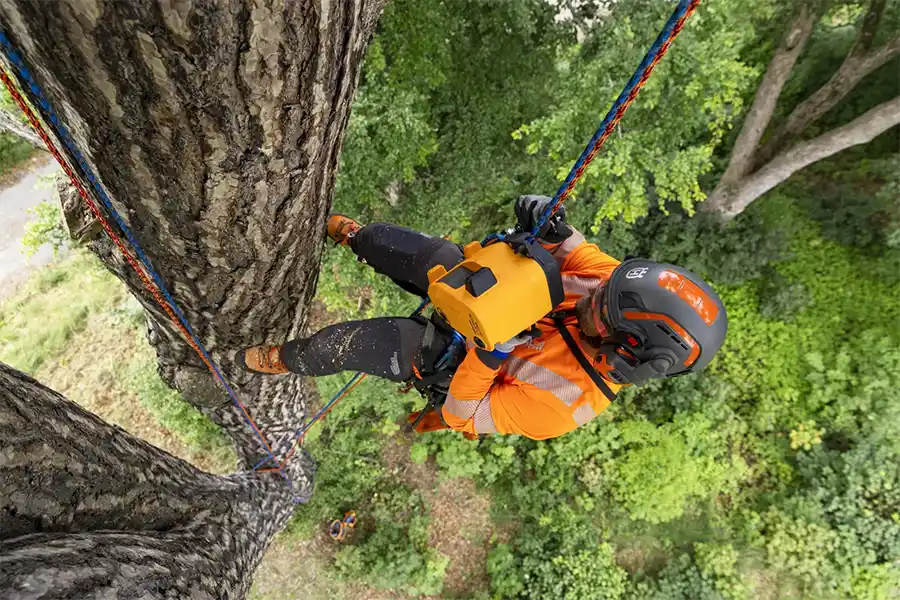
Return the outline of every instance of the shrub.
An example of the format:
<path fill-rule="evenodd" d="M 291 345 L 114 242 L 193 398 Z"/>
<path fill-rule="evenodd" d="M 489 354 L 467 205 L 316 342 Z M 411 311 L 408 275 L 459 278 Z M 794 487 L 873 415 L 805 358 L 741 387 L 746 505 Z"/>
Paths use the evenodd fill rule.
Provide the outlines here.
<path fill-rule="evenodd" d="M 61 222 L 61 212 L 58 204 L 54 202 L 42 202 L 32 208 L 28 209 L 28 213 L 32 214 L 35 218 L 26 224 L 24 235 L 21 242 L 24 254 L 29 257 L 35 254 L 42 245 L 50 244 L 55 258 L 68 241 L 68 236 Z"/>
<path fill-rule="evenodd" d="M 359 522 L 361 539 L 337 552 L 335 564 L 339 574 L 346 579 L 386 589 L 400 589 L 411 595 L 422 595 L 436 594 L 441 591 L 448 560 L 428 546 L 427 517 L 423 499 L 403 486 L 396 486 L 377 493 L 365 518 Z"/>
<path fill-rule="evenodd" d="M 658 524 L 681 517 L 689 500 L 709 497 L 715 493 L 733 489 L 747 469 L 740 458 L 731 456 L 727 439 L 717 434 L 711 421 L 700 415 L 678 414 L 673 422 L 658 427 L 648 422 L 630 421 L 620 424 L 624 452 L 609 465 L 611 472 L 609 479 L 613 493 L 632 518 Z"/>
<path fill-rule="evenodd" d="M 491 577 L 492 590 L 498 598 L 529 598 L 542 600 L 546 598 L 615 600 L 625 593 L 626 572 L 615 563 L 613 548 L 609 544 L 601 543 L 597 537 L 598 532 L 584 516 L 566 506 L 561 506 L 547 514 L 539 521 L 523 528 L 510 545 L 501 544 L 491 551 L 488 561 L 488 571 Z"/>
<path fill-rule="evenodd" d="M 706 573 L 692 561 L 690 555 L 680 554 L 668 562 L 665 567 L 655 578 L 636 582 L 628 591 L 626 598 L 630 600 L 722 600 L 742 598 L 741 591 L 737 588 L 732 589 L 726 582 L 725 591 L 721 590 L 716 577 Z"/>

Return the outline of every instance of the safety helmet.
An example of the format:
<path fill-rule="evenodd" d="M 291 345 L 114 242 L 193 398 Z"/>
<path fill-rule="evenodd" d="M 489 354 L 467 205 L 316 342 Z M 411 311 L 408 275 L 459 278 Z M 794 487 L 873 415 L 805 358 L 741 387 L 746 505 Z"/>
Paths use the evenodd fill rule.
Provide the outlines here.
<path fill-rule="evenodd" d="M 592 297 L 592 312 L 605 323 L 608 332 L 599 346 L 598 360 L 605 361 L 605 370 L 615 383 L 642 385 L 652 378 L 676 376 L 701 369 L 707 365 L 724 342 L 728 324 L 725 308 L 716 292 L 694 273 L 682 268 L 645 259 L 626 259 L 615 269 L 603 290 Z"/>

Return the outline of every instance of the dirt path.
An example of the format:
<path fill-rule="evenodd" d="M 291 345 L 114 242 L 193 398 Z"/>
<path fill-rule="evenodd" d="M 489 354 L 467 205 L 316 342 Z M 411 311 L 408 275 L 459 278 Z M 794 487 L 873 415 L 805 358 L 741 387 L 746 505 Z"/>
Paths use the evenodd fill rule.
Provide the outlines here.
<path fill-rule="evenodd" d="M 23 177 L 0 192 L 0 299 L 7 297 L 25 281 L 33 270 L 50 262 L 53 258 L 52 250 L 46 245 L 29 259 L 21 252 L 21 241 L 26 223 L 32 218 L 27 210 L 44 201 L 52 200 L 52 188 L 48 186 L 37 186 L 41 177 L 52 175 L 58 170 L 58 166 L 49 155 L 42 153 L 30 160 L 29 169 Z"/>

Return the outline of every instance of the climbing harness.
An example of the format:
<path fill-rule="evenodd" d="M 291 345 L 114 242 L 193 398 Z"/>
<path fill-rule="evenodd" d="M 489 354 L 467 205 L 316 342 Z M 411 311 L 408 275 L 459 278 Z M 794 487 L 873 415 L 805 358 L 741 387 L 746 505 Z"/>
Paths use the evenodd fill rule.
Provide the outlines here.
<path fill-rule="evenodd" d="M 59 119 L 19 53 L 4 32 L 0 31 L 0 47 L 23 85 L 27 86 L 43 116 L 62 143 L 69 159 L 66 159 L 5 70 L 0 68 L 0 77 L 15 101 L 77 190 L 79 195 L 151 295 L 163 310 L 216 380 L 220 382 L 231 401 L 262 446 L 265 456 L 252 470 L 262 473 L 277 472 L 286 480 L 295 503 L 308 500 L 296 495 L 291 481 L 284 470 L 285 463 L 292 457 L 312 426 L 324 417 L 365 378 L 365 374 L 357 372 L 343 388 L 294 434 L 289 436 L 290 448 L 282 461 L 275 454 L 284 444 L 280 441 L 272 446 L 188 322 L 184 313 L 170 293 L 129 227 L 111 201 L 102 185 L 75 144 L 67 129 Z M 532 240 L 570 194 L 588 166 L 611 133 L 677 35 L 701 0 L 681 0 L 627 85 L 615 101 L 597 130 L 529 234 Z M 82 177 L 90 183 L 94 194 L 124 236 L 127 244 L 121 239 L 82 182 Z M 510 236 L 513 230 L 488 235 L 480 245 L 485 246 Z M 418 316 L 431 303 L 427 297 L 411 316 Z M 458 352 L 461 344 L 455 339 L 446 352 Z M 434 408 L 436 404 L 429 401 L 429 407 Z"/>

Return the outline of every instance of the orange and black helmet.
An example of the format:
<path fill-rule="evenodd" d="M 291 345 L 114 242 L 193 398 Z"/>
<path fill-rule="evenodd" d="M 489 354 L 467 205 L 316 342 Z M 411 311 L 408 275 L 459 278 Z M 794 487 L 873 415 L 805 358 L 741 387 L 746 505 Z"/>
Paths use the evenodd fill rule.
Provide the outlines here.
<path fill-rule="evenodd" d="M 608 332 L 599 348 L 598 358 L 602 358 L 612 367 L 611 376 L 617 383 L 642 385 L 652 378 L 669 377 L 699 370 L 707 365 L 724 342 L 728 324 L 725 308 L 716 292 L 694 273 L 676 266 L 639 258 L 626 260 L 615 269 L 603 291 L 592 298 L 592 313 L 600 316 Z"/>

